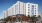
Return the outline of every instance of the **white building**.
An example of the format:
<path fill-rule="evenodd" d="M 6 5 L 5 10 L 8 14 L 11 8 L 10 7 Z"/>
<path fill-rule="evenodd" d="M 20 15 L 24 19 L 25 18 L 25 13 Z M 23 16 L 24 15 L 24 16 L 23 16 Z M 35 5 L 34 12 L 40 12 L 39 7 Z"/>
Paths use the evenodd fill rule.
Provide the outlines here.
<path fill-rule="evenodd" d="M 9 17 L 11 15 L 21 14 L 25 14 L 26 16 L 30 15 L 30 16 L 34 15 L 38 16 L 38 4 L 28 3 L 26 3 L 18 1 L 17 2 L 16 4 L 12 4 L 14 5 L 12 6 L 7 10 L 8 12 L 7 11 Z"/>
<path fill-rule="evenodd" d="M 34 15 L 38 16 L 38 4 L 28 3 L 26 3 L 26 15 L 30 15 L 30 16 Z"/>
<path fill-rule="evenodd" d="M 3 11 L 4 18 L 8 17 L 7 11 Z"/>

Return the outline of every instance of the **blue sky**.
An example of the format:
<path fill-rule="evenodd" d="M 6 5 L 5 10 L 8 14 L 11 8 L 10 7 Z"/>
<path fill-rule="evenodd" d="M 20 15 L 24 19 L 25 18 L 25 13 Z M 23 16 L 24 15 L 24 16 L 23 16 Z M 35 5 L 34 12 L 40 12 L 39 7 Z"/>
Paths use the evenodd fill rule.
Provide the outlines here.
<path fill-rule="evenodd" d="M 21 1 L 26 3 L 27 2 L 34 3 L 39 5 L 38 8 L 39 13 L 42 13 L 42 0 L 0 0 L 0 19 L 3 18 L 4 18 L 3 11 L 8 9 L 8 8 L 14 4 L 18 1 Z"/>

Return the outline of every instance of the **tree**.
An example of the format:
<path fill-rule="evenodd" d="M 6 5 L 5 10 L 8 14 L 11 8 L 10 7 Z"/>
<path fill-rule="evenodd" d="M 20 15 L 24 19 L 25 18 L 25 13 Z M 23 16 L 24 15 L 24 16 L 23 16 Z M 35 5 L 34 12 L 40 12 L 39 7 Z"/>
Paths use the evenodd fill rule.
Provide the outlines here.
<path fill-rule="evenodd" d="M 32 17 L 34 21 L 35 19 L 37 22 L 38 18 L 35 16 L 37 15 L 33 15 Z"/>
<path fill-rule="evenodd" d="M 39 14 L 38 17 L 39 18 L 41 19 L 41 16 Z"/>
<path fill-rule="evenodd" d="M 16 19 L 19 21 L 19 22 L 23 20 L 19 17 L 19 18 Z"/>
<path fill-rule="evenodd" d="M 26 16 L 29 18 L 30 18 L 30 15 Z"/>
<path fill-rule="evenodd" d="M 4 21 L 7 22 L 11 20 L 9 15 L 7 18 L 4 18 Z"/>
<path fill-rule="evenodd" d="M 35 15 L 31 16 L 34 18 L 37 16 Z"/>
<path fill-rule="evenodd" d="M 40 14 L 39 16 L 38 14 L 38 20 L 42 19 L 41 18 Z"/>
<path fill-rule="evenodd" d="M 4 19 L 0 19 L 0 21 L 4 21 Z"/>
<path fill-rule="evenodd" d="M 15 21 L 16 19 L 16 17 L 12 17 L 12 21 Z"/>
<path fill-rule="evenodd" d="M 35 16 L 37 15 L 34 15 L 30 18 L 32 18 L 32 21 L 36 23 L 37 20 L 38 22 L 38 17 Z"/>
<path fill-rule="evenodd" d="M 22 16 L 22 20 L 24 21 L 28 21 L 28 20 L 27 16 Z"/>

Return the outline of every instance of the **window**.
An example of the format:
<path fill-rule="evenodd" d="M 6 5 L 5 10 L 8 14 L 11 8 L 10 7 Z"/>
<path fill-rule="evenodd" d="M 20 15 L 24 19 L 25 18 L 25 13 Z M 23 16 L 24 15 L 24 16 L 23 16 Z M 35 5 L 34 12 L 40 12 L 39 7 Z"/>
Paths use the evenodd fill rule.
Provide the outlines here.
<path fill-rule="evenodd" d="M 32 10 L 31 11 L 32 13 Z"/>
<path fill-rule="evenodd" d="M 29 13 L 29 12 L 28 11 L 28 13 Z"/>
<path fill-rule="evenodd" d="M 29 7 L 28 6 L 28 8 L 29 8 Z"/>
<path fill-rule="evenodd" d="M 29 7 L 29 4 L 28 5 Z"/>
<path fill-rule="evenodd" d="M 28 13 L 29 15 L 29 12 Z"/>
<path fill-rule="evenodd" d="M 35 9 L 35 13 L 36 15 L 36 11 Z"/>
<path fill-rule="evenodd" d="M 28 10 L 29 12 L 29 9 Z"/>
<path fill-rule="evenodd" d="M 32 14 L 33 14 L 33 13 L 32 12 Z"/>
<path fill-rule="evenodd" d="M 35 9 L 36 9 L 36 8 L 35 7 Z"/>
<path fill-rule="evenodd" d="M 36 13 L 36 10 L 35 11 Z"/>
<path fill-rule="evenodd" d="M 36 5 L 35 6 L 36 8 Z"/>
<path fill-rule="evenodd" d="M 31 6 L 34 8 L 34 5 Z"/>
<path fill-rule="evenodd" d="M 32 9 L 33 9 L 33 8 L 32 7 Z"/>
<path fill-rule="evenodd" d="M 36 14 L 36 13 L 35 12 L 35 14 Z"/>
<path fill-rule="evenodd" d="M 30 5 L 28 3 L 28 9 Z"/>

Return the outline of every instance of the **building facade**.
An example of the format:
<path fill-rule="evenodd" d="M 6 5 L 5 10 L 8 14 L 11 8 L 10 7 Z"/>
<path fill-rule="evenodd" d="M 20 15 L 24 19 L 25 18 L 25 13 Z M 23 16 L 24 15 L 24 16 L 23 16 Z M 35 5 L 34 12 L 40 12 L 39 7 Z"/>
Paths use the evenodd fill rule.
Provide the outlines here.
<path fill-rule="evenodd" d="M 3 11 L 4 18 L 8 17 L 7 11 Z"/>
<path fill-rule="evenodd" d="M 16 4 L 12 4 L 14 5 L 12 6 L 7 10 L 8 16 L 19 14 L 23 14 L 27 16 L 30 15 L 30 16 L 34 15 L 38 16 L 38 4 L 28 3 L 26 3 L 18 1 L 17 2 Z"/>
<path fill-rule="evenodd" d="M 38 4 L 28 3 L 26 5 L 26 15 L 30 15 L 30 16 L 34 15 L 38 16 Z"/>

